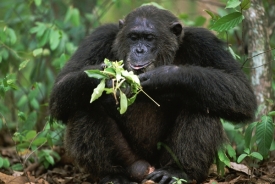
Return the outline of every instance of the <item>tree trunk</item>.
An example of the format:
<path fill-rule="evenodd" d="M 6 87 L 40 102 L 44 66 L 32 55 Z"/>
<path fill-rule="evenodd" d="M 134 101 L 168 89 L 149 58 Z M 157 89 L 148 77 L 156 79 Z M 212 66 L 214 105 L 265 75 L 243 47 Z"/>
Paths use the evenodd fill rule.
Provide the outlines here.
<path fill-rule="evenodd" d="M 244 11 L 245 19 L 248 26 L 248 56 L 251 68 L 251 80 L 257 100 L 259 108 L 259 112 L 256 118 L 257 120 L 263 115 L 267 113 L 271 110 L 272 105 L 269 103 L 269 99 L 273 99 L 272 85 L 272 55 L 270 49 L 269 40 L 270 42 L 269 34 L 270 30 L 268 30 L 268 19 L 264 8 L 261 0 L 251 0 L 251 7 L 247 10 Z"/>

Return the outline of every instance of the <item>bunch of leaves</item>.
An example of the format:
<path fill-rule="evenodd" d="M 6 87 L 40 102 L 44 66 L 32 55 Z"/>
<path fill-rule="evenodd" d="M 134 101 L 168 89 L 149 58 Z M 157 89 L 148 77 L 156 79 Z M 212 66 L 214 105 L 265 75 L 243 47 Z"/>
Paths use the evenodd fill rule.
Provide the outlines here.
<path fill-rule="evenodd" d="M 229 160 L 228 156 L 234 160 L 236 160 L 236 152 L 230 144 L 226 144 L 218 150 L 218 153 L 216 157 L 215 162 L 217 166 L 217 171 L 222 177 L 225 173 L 225 166 L 231 167 L 230 166 L 230 158 Z"/>
<path fill-rule="evenodd" d="M 244 17 L 242 13 L 245 10 L 249 9 L 251 4 L 250 0 L 228 0 L 225 9 L 230 9 L 231 13 L 229 13 L 223 16 L 217 15 L 216 13 L 209 11 L 211 10 L 206 10 L 206 14 L 207 12 L 211 17 L 212 21 L 211 22 L 210 30 L 211 29 L 218 32 L 220 36 L 224 34 L 221 34 L 232 30 L 238 26 L 244 19 Z M 228 45 L 228 49 L 229 51 L 235 59 L 240 59 L 240 56 L 235 53 L 233 49 L 229 46 Z"/>
<path fill-rule="evenodd" d="M 242 11 L 245 10 L 247 10 L 250 6 L 250 0 L 242 0 L 244 1 L 238 0 L 231 0 L 227 1 L 226 9 L 234 9 L 234 12 L 233 12 L 221 17 L 212 12 L 208 10 L 205 11 L 211 16 L 212 20 L 212 26 L 209 28 L 218 32 L 220 32 L 227 31 L 235 27 L 239 24 L 241 23 L 244 18 L 243 14 L 242 16 Z M 237 9 L 239 6 L 239 10 Z"/>
<path fill-rule="evenodd" d="M 120 114 L 121 114 L 125 113 L 128 107 L 129 106 L 134 103 L 136 97 L 139 92 L 143 92 L 146 95 L 159 106 L 157 103 L 142 90 L 138 76 L 133 73 L 132 71 L 128 71 L 123 68 L 123 61 L 110 61 L 106 58 L 104 61 L 105 66 L 104 70 L 86 70 L 85 73 L 90 77 L 96 78 L 100 80 L 101 80 L 99 84 L 94 90 L 91 97 L 90 103 L 94 102 L 97 99 L 102 96 L 102 95 L 104 91 L 108 94 L 113 94 L 114 97 L 116 101 L 116 104 L 120 104 L 119 109 Z M 127 85 L 129 85 L 130 89 L 131 96 L 129 97 L 125 94 L 123 89 L 127 88 Z M 108 81 L 111 80 L 112 82 L 112 87 L 106 88 L 106 82 Z M 118 102 L 117 95 L 120 99 Z"/>
<path fill-rule="evenodd" d="M 27 130 L 20 132 L 15 132 L 13 138 L 13 139 L 16 144 L 16 148 L 18 155 L 26 157 L 23 164 L 28 161 L 33 162 L 36 160 L 44 165 L 45 169 L 49 167 L 49 165 L 54 165 L 56 160 L 60 160 L 60 156 L 55 151 L 46 149 L 41 149 L 39 148 L 52 147 L 55 145 L 58 145 L 63 136 L 64 126 L 64 125 L 54 122 L 52 124 L 48 121 L 45 126 L 43 130 L 40 132 L 38 132 L 34 130 Z M 21 170 L 23 169 L 22 164 L 19 164 L 12 166 L 12 169 L 14 166 L 14 170 Z"/>
<path fill-rule="evenodd" d="M 266 115 L 262 116 L 260 121 L 252 123 L 246 128 L 244 136 L 245 146 L 244 153 L 239 156 L 237 161 L 239 162 L 243 161 L 246 157 L 249 157 L 253 159 L 260 160 L 267 159 L 269 156 L 270 151 L 274 148 L 272 148 L 272 143 L 274 144 L 273 136 L 274 132 L 274 126 L 275 128 L 273 121 L 272 116 L 275 116 L 275 111 L 272 111 Z"/>
<path fill-rule="evenodd" d="M 275 110 L 265 115 L 263 115 L 260 120 L 261 121 L 254 122 L 245 127 L 241 126 L 234 125 L 226 121 L 222 121 L 225 130 L 227 134 L 229 139 L 232 143 L 236 143 L 236 151 L 239 156 L 237 158 L 232 155 L 233 160 L 239 163 L 245 161 L 248 167 L 252 170 L 258 168 L 259 162 L 263 160 L 267 160 L 271 151 L 275 150 L 275 142 L 273 138 L 275 128 L 275 124 L 273 122 L 273 116 L 275 116 Z M 220 161 L 224 163 L 225 165 L 229 166 L 229 161 L 225 154 L 223 157 L 223 153 L 219 150 L 218 154 Z M 216 161 L 217 165 L 221 172 L 223 165 Z M 226 148 L 228 155 L 230 156 L 229 152 L 235 151 L 230 149 Z"/>
<path fill-rule="evenodd" d="M 10 163 L 8 159 L 6 158 L 4 158 L 0 156 L 0 170 L 2 168 L 6 169 L 10 167 Z"/>

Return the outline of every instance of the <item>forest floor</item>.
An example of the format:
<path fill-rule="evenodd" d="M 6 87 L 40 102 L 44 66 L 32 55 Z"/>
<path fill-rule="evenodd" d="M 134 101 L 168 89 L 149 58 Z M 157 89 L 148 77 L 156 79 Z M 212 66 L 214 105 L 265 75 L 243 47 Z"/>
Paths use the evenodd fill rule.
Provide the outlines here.
<path fill-rule="evenodd" d="M 67 157 L 63 148 L 58 147 L 53 149 L 59 153 L 61 158 L 55 165 L 45 169 L 42 164 L 34 161 L 31 163 L 25 163 L 24 171 L 14 171 L 11 169 L 0 169 L 0 184 L 91 184 L 93 183 L 87 182 L 89 175 L 81 172 L 72 164 L 72 160 Z M 205 184 L 270 184 L 275 183 L 275 152 L 271 154 L 271 155 L 269 160 L 261 164 L 258 169 L 254 169 L 253 175 L 249 175 L 250 171 L 246 165 L 234 163 L 233 161 L 231 164 L 231 168 L 225 168 L 225 174 L 222 178 L 217 174 L 217 170 L 215 165 L 213 164 L 209 171 L 209 178 L 203 183 Z M 23 163 L 25 155 L 19 156 L 8 135 L 2 134 L 0 137 L 0 157 L 4 158 L 8 158 L 11 164 L 19 163 Z M 154 182 L 146 182 L 146 184 L 151 184 Z"/>

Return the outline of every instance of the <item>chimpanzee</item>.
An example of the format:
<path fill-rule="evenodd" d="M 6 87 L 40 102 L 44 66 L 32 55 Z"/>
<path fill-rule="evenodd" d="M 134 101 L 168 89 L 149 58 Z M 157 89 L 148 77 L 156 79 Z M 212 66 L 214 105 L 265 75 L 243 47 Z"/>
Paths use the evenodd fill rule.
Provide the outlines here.
<path fill-rule="evenodd" d="M 80 167 L 91 174 L 92 178 L 100 183 L 107 183 L 124 184 L 149 180 L 162 184 L 174 183 L 175 178 L 183 178 L 190 182 L 196 180 L 199 184 L 207 177 L 208 171 L 218 149 L 222 144 L 225 138 L 220 118 L 235 122 L 252 121 L 256 107 L 255 97 L 246 77 L 242 72 L 239 65 L 233 58 L 222 41 L 205 28 L 184 27 L 174 15 L 168 11 L 149 5 L 139 7 L 127 15 L 124 20 L 120 20 L 118 25 L 114 24 L 103 25 L 96 29 L 80 46 L 59 74 L 54 85 L 50 100 L 50 114 L 67 125 L 65 144 L 67 151 Z M 95 78 L 88 77 L 84 71 L 90 69 L 103 69 L 103 62 L 105 58 L 114 61 L 123 60 L 125 69 L 132 71 L 139 76 L 143 90 L 159 103 L 159 107 L 142 93 L 138 94 L 136 101 L 121 115 L 118 110 L 113 95 L 104 94 L 94 102 L 90 103 L 91 94 L 100 81 Z"/>

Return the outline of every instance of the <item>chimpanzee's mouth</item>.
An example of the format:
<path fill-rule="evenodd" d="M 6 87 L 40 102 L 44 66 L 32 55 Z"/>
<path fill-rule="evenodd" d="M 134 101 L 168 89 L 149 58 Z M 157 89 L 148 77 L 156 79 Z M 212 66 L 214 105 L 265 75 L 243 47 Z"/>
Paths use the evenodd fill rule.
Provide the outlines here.
<path fill-rule="evenodd" d="M 152 61 L 150 62 L 148 62 L 144 64 L 140 65 L 134 65 L 130 63 L 129 62 L 130 67 L 134 70 L 139 70 L 144 69 L 153 63 Z"/>

